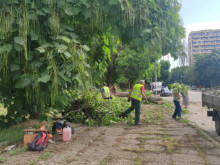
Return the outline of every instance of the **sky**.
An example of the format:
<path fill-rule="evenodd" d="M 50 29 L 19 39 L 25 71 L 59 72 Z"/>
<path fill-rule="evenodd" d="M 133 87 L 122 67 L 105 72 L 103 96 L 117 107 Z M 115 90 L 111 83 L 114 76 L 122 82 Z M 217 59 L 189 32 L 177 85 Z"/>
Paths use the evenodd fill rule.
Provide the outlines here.
<path fill-rule="evenodd" d="M 178 0 L 182 5 L 180 13 L 180 17 L 182 18 L 183 24 L 186 30 L 186 41 L 190 32 L 193 31 L 209 29 L 220 29 L 220 0 Z M 165 57 L 165 59 L 169 59 L 171 63 L 171 69 L 178 66 L 179 65 L 179 61 L 175 61 L 170 57 Z"/>

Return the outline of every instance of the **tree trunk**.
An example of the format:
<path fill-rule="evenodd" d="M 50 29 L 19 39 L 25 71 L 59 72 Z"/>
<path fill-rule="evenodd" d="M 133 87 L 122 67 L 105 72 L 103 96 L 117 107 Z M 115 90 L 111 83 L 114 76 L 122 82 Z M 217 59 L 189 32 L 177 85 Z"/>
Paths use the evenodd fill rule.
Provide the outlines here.
<path fill-rule="evenodd" d="M 112 95 L 119 97 L 129 97 L 129 93 L 127 92 L 117 92 L 117 90 L 115 86 L 111 86 L 113 87 L 110 87 L 111 96 Z M 147 97 L 147 98 L 149 102 L 157 104 L 163 104 L 164 103 L 162 99 L 162 98 L 150 96 Z"/>

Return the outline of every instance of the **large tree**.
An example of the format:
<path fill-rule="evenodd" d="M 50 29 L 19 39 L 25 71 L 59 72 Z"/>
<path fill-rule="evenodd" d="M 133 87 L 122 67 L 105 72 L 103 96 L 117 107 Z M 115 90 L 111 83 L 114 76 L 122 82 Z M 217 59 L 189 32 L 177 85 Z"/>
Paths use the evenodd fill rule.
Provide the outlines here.
<path fill-rule="evenodd" d="M 220 50 L 216 50 L 218 49 L 214 50 L 213 51 L 211 54 L 204 54 L 196 55 L 195 58 L 195 71 L 197 74 L 197 79 L 200 85 L 207 86 L 215 85 L 213 86 L 215 86 L 220 84 Z"/>
<path fill-rule="evenodd" d="M 68 0 L 64 1 L 50 0 L 41 1 L 29 0 L 0 0 L 0 72 L 1 80 L 0 85 L 1 95 L 5 106 L 8 110 L 7 116 L 1 116 L 3 124 L 11 122 L 19 122 L 28 115 L 34 116 L 36 114 L 45 113 L 49 112 L 50 106 L 61 110 L 68 102 L 68 97 L 61 92 L 65 89 L 74 88 L 78 90 L 83 90 L 93 84 L 93 82 L 100 83 L 107 69 L 108 64 L 112 63 L 112 54 L 116 57 L 123 55 L 124 48 L 129 48 L 136 57 L 135 62 L 142 64 L 146 64 L 146 66 L 141 65 L 144 72 L 148 65 L 158 59 L 163 54 L 171 53 L 173 57 L 177 58 L 178 52 L 181 48 L 181 40 L 184 36 L 184 30 L 181 24 L 179 15 L 180 5 L 177 0 L 93 0 Z M 137 73 L 136 78 L 141 76 Z"/>
<path fill-rule="evenodd" d="M 162 60 L 160 61 L 161 69 L 160 67 L 161 71 L 160 72 L 161 76 L 158 80 L 158 81 L 162 81 L 164 83 L 162 84 L 168 85 L 168 81 L 170 77 L 170 70 L 169 72 L 170 66 L 170 62 L 168 61 Z"/>

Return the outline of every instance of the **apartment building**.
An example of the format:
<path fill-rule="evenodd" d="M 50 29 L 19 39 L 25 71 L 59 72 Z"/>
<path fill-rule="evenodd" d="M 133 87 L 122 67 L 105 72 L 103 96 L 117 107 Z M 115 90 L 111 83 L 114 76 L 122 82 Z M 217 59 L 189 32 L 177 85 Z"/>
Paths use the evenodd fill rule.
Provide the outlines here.
<path fill-rule="evenodd" d="M 189 63 L 190 65 L 194 63 L 194 55 L 195 57 L 197 53 L 198 54 L 211 53 L 213 49 L 220 49 L 220 29 L 216 30 L 209 30 L 193 31 L 189 34 L 188 39 L 188 55 Z"/>

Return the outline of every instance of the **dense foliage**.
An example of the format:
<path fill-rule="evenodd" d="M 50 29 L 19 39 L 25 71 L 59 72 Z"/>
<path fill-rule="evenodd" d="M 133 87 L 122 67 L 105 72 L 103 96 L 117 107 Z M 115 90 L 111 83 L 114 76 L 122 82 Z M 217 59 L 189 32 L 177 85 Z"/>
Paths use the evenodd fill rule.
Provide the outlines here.
<path fill-rule="evenodd" d="M 70 91 L 65 93 L 71 97 L 75 99 L 63 110 L 63 116 L 66 116 L 67 119 L 76 123 L 82 123 L 90 125 L 108 125 L 119 122 L 120 120 L 119 115 L 120 113 L 128 108 L 130 104 L 127 102 L 127 98 L 123 98 L 113 97 L 113 99 L 107 100 L 105 100 L 102 98 L 100 93 L 94 92 L 81 93 L 76 91 Z"/>
<path fill-rule="evenodd" d="M 180 66 L 182 67 L 177 67 L 172 69 L 171 72 L 171 74 L 170 83 L 174 83 L 175 81 L 180 82 L 182 82 L 185 76 L 184 75 L 185 72 L 188 67 L 186 66 Z"/>
<path fill-rule="evenodd" d="M 93 0 L 68 0 L 64 1 L 50 0 L 41 1 L 31 0 L 0 0 L 0 75 L 1 79 L 0 86 L 0 97 L 8 111 L 7 116 L 0 116 L 0 126 L 21 122 L 29 117 L 36 117 L 40 115 L 42 120 L 48 117 L 43 115 L 61 109 L 66 106 L 71 98 L 67 97 L 62 91 L 72 89 L 83 91 L 88 89 L 95 85 L 100 84 L 103 79 L 110 74 L 116 76 L 111 79 L 110 83 L 131 81 L 131 83 L 140 78 L 145 79 L 148 74 L 148 67 L 163 55 L 169 52 L 174 58 L 178 58 L 178 53 L 182 46 L 181 40 L 184 36 L 184 30 L 181 24 L 179 15 L 180 5 L 177 0 Z M 113 69 L 107 71 L 111 66 Z M 131 59 L 134 63 L 129 63 Z M 128 70 L 123 68 L 128 66 Z"/>
<path fill-rule="evenodd" d="M 169 72 L 170 66 L 171 66 L 169 61 L 161 60 L 160 63 L 161 67 L 160 68 L 161 71 L 160 72 L 161 76 L 158 78 L 158 82 L 159 81 L 163 82 L 163 85 L 168 85 L 168 83 L 170 76 L 170 70 Z"/>
<path fill-rule="evenodd" d="M 202 86 L 203 87 L 211 87 L 218 86 L 220 83 L 220 50 L 212 50 L 214 51 L 210 54 L 201 54 L 195 55 L 195 62 L 193 65 L 189 66 L 185 66 L 179 67 L 172 69 L 171 74 L 171 79 L 170 81 L 171 83 L 176 81 L 180 82 L 181 81 L 186 84 Z"/>
<path fill-rule="evenodd" d="M 195 58 L 195 68 L 194 70 L 197 76 L 197 80 L 201 86 L 215 86 L 220 85 L 220 50 L 212 50 L 214 51 L 210 54 L 206 54 L 196 55 Z"/>

